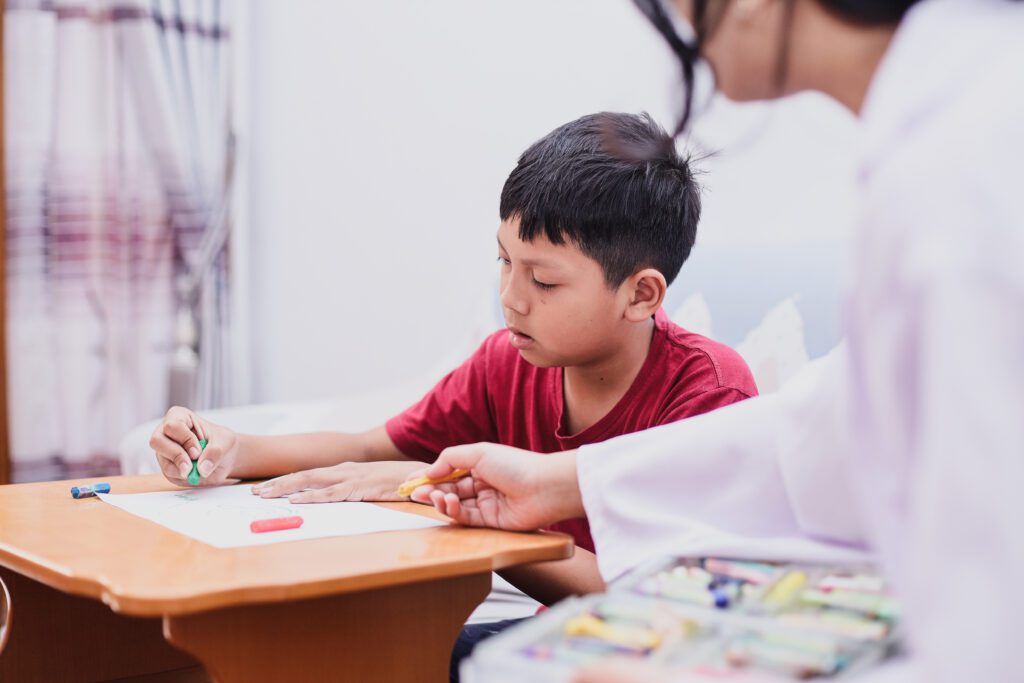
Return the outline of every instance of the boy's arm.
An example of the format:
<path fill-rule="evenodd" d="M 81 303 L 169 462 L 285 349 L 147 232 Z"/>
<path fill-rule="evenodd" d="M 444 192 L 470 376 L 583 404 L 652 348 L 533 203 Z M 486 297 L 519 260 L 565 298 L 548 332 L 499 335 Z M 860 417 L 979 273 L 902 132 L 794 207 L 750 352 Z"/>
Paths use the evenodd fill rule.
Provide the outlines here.
<path fill-rule="evenodd" d="M 415 471 L 424 467 L 422 462 L 408 458 L 394 444 L 383 426 L 373 430 L 358 434 L 330 433 L 305 434 L 274 437 L 247 437 L 241 445 L 242 454 L 232 474 L 239 477 L 261 477 L 279 475 L 267 481 L 253 486 L 253 493 L 264 498 L 288 497 L 292 503 L 308 503 L 342 501 L 400 501 L 408 499 L 398 494 L 398 486 Z"/>
<path fill-rule="evenodd" d="M 326 433 L 273 436 L 256 436 L 239 434 L 227 427 L 208 421 L 187 408 L 175 406 L 169 409 L 163 420 L 152 433 L 150 443 L 162 472 L 168 480 L 180 486 L 188 486 L 190 471 L 197 467 L 203 486 L 218 485 L 233 477 L 246 478 L 263 477 L 345 461 L 407 460 L 391 440 L 384 427 L 358 434 Z"/>
<path fill-rule="evenodd" d="M 509 568 L 498 572 L 502 577 L 528 595 L 546 605 L 550 605 L 570 596 L 601 592 L 605 591 L 605 584 L 599 572 L 595 553 L 575 546 L 573 558 L 551 562 L 543 562 Z"/>
<path fill-rule="evenodd" d="M 238 478 L 258 478 L 273 477 L 308 469 L 326 467 L 345 462 L 410 461 L 394 444 L 383 425 L 372 430 L 360 433 L 346 433 L 326 432 L 268 436 L 238 435 L 238 452 L 229 475 Z"/>

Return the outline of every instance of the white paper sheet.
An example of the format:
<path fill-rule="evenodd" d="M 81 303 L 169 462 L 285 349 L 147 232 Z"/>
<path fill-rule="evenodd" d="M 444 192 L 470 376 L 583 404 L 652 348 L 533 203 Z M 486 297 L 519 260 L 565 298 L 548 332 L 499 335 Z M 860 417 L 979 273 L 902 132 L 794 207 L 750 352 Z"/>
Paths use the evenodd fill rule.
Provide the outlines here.
<path fill-rule="evenodd" d="M 445 524 L 422 516 L 382 508 L 370 503 L 346 502 L 293 505 L 285 499 L 264 499 L 252 494 L 250 485 L 228 486 L 133 494 L 99 494 L 105 502 L 177 532 L 213 546 L 223 548 L 270 544 L 276 542 L 439 526 Z M 304 521 L 300 528 L 261 533 L 251 533 L 249 526 L 252 521 L 292 516 L 301 516 Z"/>

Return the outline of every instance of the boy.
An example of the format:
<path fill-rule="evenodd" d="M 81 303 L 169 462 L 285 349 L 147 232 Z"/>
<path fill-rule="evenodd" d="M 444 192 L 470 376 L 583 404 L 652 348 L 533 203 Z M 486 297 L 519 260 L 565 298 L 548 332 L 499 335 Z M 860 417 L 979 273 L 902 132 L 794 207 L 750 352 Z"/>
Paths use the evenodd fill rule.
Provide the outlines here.
<path fill-rule="evenodd" d="M 558 128 L 526 150 L 503 187 L 497 239 L 501 302 L 507 328 L 490 336 L 473 356 L 437 384 L 422 400 L 379 428 L 360 434 L 331 433 L 251 437 L 208 422 L 184 408 L 172 408 L 150 439 L 166 478 L 184 487 L 193 459 L 198 459 L 203 484 L 221 484 L 228 478 L 262 478 L 302 470 L 255 486 L 253 492 L 264 497 L 288 496 L 291 503 L 343 500 L 397 500 L 398 485 L 449 446 L 486 440 L 542 453 L 566 450 L 697 415 L 757 394 L 755 384 L 743 360 L 732 349 L 674 326 L 660 308 L 668 288 L 693 246 L 700 209 L 699 192 L 686 161 L 677 154 L 671 137 L 648 116 L 604 113 L 584 117 Z M 547 605 L 570 595 L 603 590 L 586 519 L 576 519 L 550 527 L 573 535 L 578 548 L 571 559 L 516 568 L 502 575 L 525 592 Z M 613 139 L 657 152 L 653 160 L 622 159 L 606 150 L 606 142 Z M 198 438 L 208 438 L 208 447 L 200 454 Z"/>

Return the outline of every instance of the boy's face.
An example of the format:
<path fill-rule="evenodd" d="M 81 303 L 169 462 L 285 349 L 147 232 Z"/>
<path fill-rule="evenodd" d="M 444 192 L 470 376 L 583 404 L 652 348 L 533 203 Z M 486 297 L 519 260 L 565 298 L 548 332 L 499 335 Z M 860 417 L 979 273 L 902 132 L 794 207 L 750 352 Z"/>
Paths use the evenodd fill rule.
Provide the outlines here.
<path fill-rule="evenodd" d="M 501 272 L 500 297 L 510 342 L 529 363 L 542 367 L 581 366 L 604 360 L 621 348 L 621 337 L 630 323 L 623 317 L 629 298 L 623 286 L 614 291 L 608 287 L 602 267 L 572 244 L 553 245 L 543 234 L 529 243 L 519 239 L 519 220 L 513 218 L 501 223 L 498 233 L 498 249 Z"/>

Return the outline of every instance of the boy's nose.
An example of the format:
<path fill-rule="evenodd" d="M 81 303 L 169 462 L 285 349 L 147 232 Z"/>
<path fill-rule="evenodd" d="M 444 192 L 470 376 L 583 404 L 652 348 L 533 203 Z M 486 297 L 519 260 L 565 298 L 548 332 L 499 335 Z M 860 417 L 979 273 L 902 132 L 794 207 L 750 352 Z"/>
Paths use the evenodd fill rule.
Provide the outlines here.
<path fill-rule="evenodd" d="M 529 308 L 526 299 L 519 293 L 517 285 L 517 278 L 509 274 L 501 283 L 500 301 L 504 309 L 508 309 L 519 315 L 527 315 Z"/>

